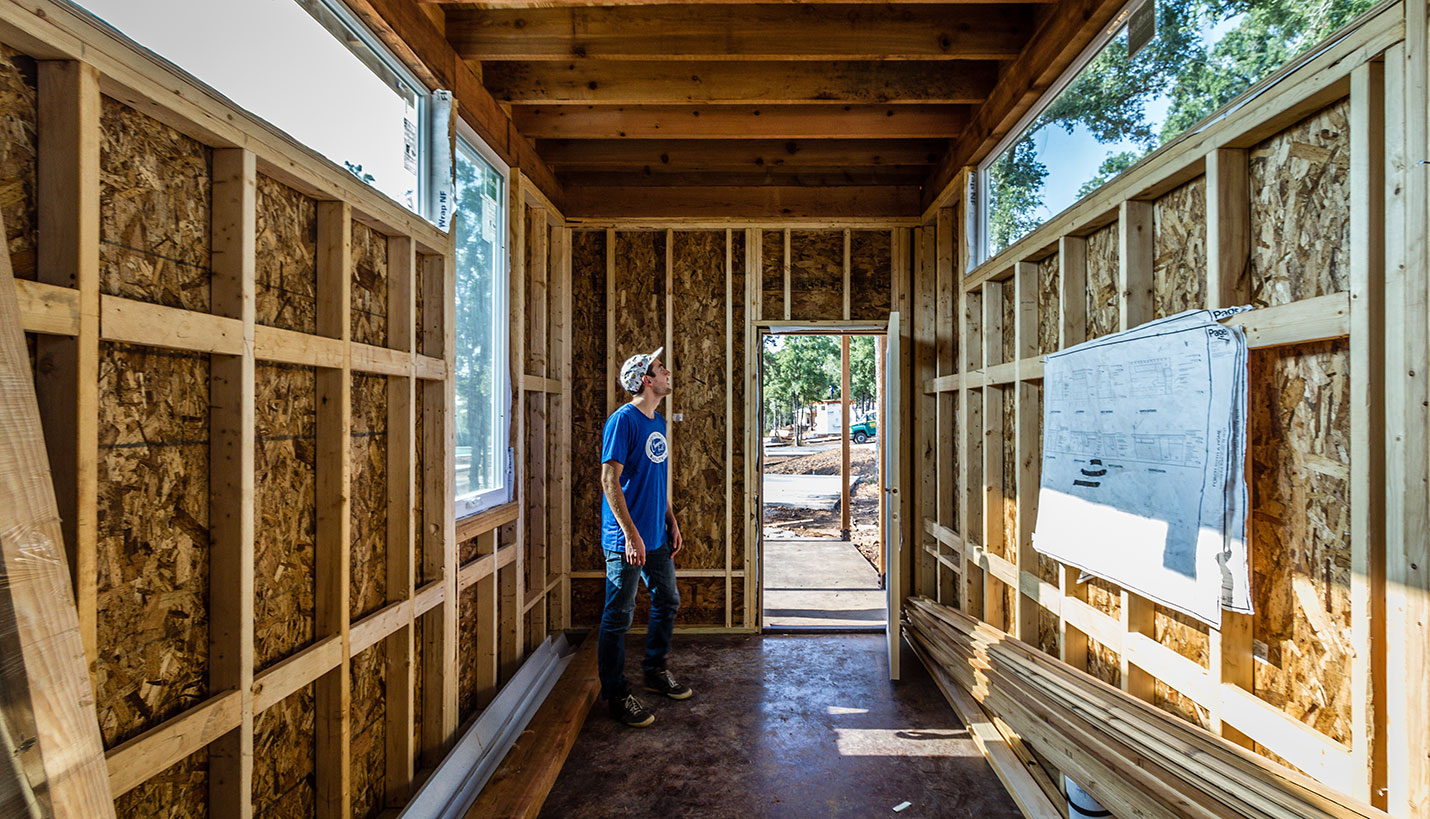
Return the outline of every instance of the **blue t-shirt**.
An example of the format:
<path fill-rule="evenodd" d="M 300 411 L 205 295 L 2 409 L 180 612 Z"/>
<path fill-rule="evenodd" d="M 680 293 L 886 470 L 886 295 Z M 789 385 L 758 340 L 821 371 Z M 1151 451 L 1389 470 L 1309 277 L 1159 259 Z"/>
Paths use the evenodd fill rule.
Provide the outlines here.
<path fill-rule="evenodd" d="M 631 403 L 626 403 L 609 417 L 604 428 L 602 448 L 602 464 L 613 461 L 623 464 L 619 481 L 630 515 L 649 553 L 664 548 L 666 527 L 668 450 L 665 421 L 658 412 L 650 419 Z M 626 539 L 603 493 L 602 498 L 602 548 L 607 551 L 625 552 Z"/>

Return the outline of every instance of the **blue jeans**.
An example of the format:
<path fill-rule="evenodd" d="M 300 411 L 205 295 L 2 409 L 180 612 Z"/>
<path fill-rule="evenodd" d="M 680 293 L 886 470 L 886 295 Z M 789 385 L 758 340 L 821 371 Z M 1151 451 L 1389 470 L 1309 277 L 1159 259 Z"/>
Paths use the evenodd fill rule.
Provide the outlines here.
<path fill-rule="evenodd" d="M 622 699 L 630 692 L 625 673 L 625 636 L 632 623 L 636 595 L 640 578 L 644 580 L 650 591 L 652 605 L 649 620 L 643 669 L 648 672 L 663 670 L 669 650 L 674 622 L 680 603 L 671 551 L 668 546 L 655 552 L 648 552 L 644 567 L 627 563 L 622 552 L 606 552 L 606 598 L 598 636 L 598 670 L 603 697 L 610 701 Z"/>

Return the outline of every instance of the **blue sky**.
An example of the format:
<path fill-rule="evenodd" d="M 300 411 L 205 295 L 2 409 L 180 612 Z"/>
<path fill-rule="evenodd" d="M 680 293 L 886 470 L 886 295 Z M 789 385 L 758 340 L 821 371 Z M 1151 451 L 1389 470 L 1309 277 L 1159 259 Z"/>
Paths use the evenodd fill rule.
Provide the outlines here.
<path fill-rule="evenodd" d="M 415 188 L 417 176 L 404 170 L 403 99 L 293 0 L 76 0 L 82 6 L 134 40 L 191 73 L 244 108 L 260 116 L 337 163 L 352 161 L 376 178 L 375 186 L 397 201 L 407 205 L 406 192 Z"/>

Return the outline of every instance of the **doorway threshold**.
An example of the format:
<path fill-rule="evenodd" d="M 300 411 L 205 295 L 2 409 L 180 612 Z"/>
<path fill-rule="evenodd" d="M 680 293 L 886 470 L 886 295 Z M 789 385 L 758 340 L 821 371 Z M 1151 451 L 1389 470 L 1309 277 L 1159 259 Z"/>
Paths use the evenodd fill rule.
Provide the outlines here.
<path fill-rule="evenodd" d="M 882 634 L 886 631 L 886 627 L 883 623 L 875 625 L 785 625 L 764 627 L 760 632 L 765 635 L 798 634 L 853 634 L 876 633 Z"/>

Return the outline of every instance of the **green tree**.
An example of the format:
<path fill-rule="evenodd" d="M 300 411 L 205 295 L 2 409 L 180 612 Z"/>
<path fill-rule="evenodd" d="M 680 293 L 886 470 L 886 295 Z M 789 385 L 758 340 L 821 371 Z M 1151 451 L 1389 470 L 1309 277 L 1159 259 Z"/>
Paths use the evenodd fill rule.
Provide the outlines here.
<path fill-rule="evenodd" d="M 828 396 L 831 386 L 838 385 L 840 352 L 838 342 L 831 336 L 792 335 L 781 337 L 776 344 L 774 339 L 767 340 L 764 352 L 764 397 L 768 421 L 771 417 L 776 424 L 787 418 L 794 424 L 796 444 L 803 442 L 799 413 L 812 402 Z"/>
<path fill-rule="evenodd" d="M 455 364 L 457 416 L 457 446 L 469 452 L 467 461 L 459 471 L 459 491 L 492 489 L 505 447 L 493 439 L 494 393 L 497 377 L 495 357 L 499 332 L 504 332 L 505 322 L 498 323 L 493 313 L 496 278 L 496 243 L 483 238 L 483 209 L 493 205 L 499 179 L 485 167 L 459 152 L 455 163 L 457 200 L 455 213 L 456 259 L 455 305 L 456 333 Z"/>
<path fill-rule="evenodd" d="M 857 406 L 860 412 L 867 415 L 873 407 L 877 397 L 877 390 L 875 360 L 876 351 L 875 338 L 871 336 L 853 336 L 850 343 L 850 400 L 852 406 Z"/>

